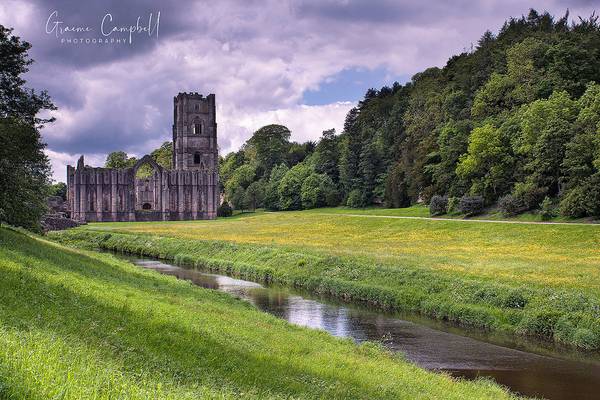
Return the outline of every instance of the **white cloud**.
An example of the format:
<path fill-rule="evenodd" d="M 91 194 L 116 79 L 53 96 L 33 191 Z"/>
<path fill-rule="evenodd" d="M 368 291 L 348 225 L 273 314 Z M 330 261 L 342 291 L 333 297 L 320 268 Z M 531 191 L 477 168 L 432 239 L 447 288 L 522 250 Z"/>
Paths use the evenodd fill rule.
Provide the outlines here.
<path fill-rule="evenodd" d="M 40 50 L 28 76 L 29 84 L 39 89 L 48 88 L 58 106 L 57 121 L 42 132 L 49 145 L 48 155 L 52 158 L 56 177 L 64 176 L 64 163 L 75 163 L 79 153 L 90 154 L 89 163 L 102 163 L 107 152 L 120 149 L 140 156 L 171 137 L 172 99 L 180 90 L 216 94 L 218 109 L 219 141 L 223 153 L 239 148 L 254 130 L 265 124 L 279 123 L 290 127 L 294 140 L 317 139 L 324 129 L 335 127 L 339 132 L 350 104 L 336 103 L 320 106 L 306 106 L 301 104 L 304 91 L 316 88 L 330 77 L 347 68 L 386 68 L 391 74 L 407 76 L 433 65 L 442 66 L 450 56 L 470 47 L 486 29 L 497 31 L 508 17 L 527 13 L 529 6 L 518 0 L 450 3 L 439 1 L 417 3 L 401 1 L 352 2 L 303 1 L 297 2 L 272 0 L 261 3 L 220 1 L 212 2 L 209 9 L 203 1 L 186 5 L 156 2 L 147 6 L 163 11 L 161 32 L 173 32 L 161 36 L 156 46 L 135 52 L 119 54 L 109 47 L 98 47 L 93 52 L 80 46 L 58 45 L 42 32 L 49 9 L 60 8 L 61 15 L 74 24 L 77 17 L 90 15 L 76 11 L 66 0 L 62 6 L 60 0 L 46 5 L 43 0 L 20 1 L 8 0 L 0 5 L 0 23 L 17 27 L 16 32 L 33 43 L 33 51 Z M 555 1 L 531 4 L 561 15 L 566 6 Z M 131 11 L 131 5 L 124 2 L 110 6 L 114 15 Z M 589 7 L 574 10 L 573 14 L 589 15 Z M 95 3 L 94 13 L 102 6 Z"/>
<path fill-rule="evenodd" d="M 76 166 L 77 161 L 81 154 L 73 154 L 56 152 L 47 148 L 44 153 L 49 157 L 53 173 L 53 180 L 57 182 L 66 182 L 66 171 L 67 165 Z M 93 166 L 102 166 L 106 158 L 104 154 L 99 154 L 89 153 L 84 155 L 85 164 Z"/>

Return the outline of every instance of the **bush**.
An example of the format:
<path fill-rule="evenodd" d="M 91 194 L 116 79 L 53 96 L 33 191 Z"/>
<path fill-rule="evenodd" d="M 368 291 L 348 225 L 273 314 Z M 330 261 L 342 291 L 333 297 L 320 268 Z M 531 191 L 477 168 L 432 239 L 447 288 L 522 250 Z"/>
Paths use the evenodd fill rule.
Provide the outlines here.
<path fill-rule="evenodd" d="M 585 328 L 580 328 L 575 331 L 573 338 L 573 343 L 578 347 L 587 350 L 597 350 L 600 346 L 600 338 L 598 334 L 589 329 Z"/>
<path fill-rule="evenodd" d="M 364 197 L 362 193 L 359 189 L 354 189 L 349 193 L 348 198 L 346 204 L 349 207 L 356 208 L 360 208 L 364 207 L 365 203 L 365 201 Z"/>
<path fill-rule="evenodd" d="M 448 202 L 448 198 L 444 196 L 435 195 L 431 198 L 429 207 L 430 215 L 434 216 L 439 215 L 445 214 L 447 210 Z"/>
<path fill-rule="evenodd" d="M 576 218 L 588 216 L 600 216 L 600 174 L 597 174 L 587 179 L 580 185 L 570 190 L 562 199 L 559 206 L 560 214 L 569 217 Z"/>
<path fill-rule="evenodd" d="M 546 338 L 553 338 L 555 327 L 560 317 L 560 313 L 552 310 L 539 310 L 526 314 L 522 320 L 519 327 L 519 331 L 524 334 Z"/>
<path fill-rule="evenodd" d="M 565 195 L 561 201 L 559 206 L 560 214 L 567 217 L 576 218 L 585 217 L 587 214 L 587 200 L 585 192 L 581 186 L 575 188 L 571 190 Z"/>
<path fill-rule="evenodd" d="M 547 195 L 542 202 L 541 205 L 541 213 L 540 213 L 542 220 L 547 221 L 551 219 L 556 216 L 555 211 L 555 209 L 552 201 Z"/>
<path fill-rule="evenodd" d="M 539 187 L 531 182 L 526 182 L 524 183 L 516 183 L 513 192 L 513 197 L 517 199 L 522 203 L 524 209 L 522 212 L 526 211 L 531 210 L 538 207 L 546 195 L 548 189 L 544 187 Z"/>
<path fill-rule="evenodd" d="M 521 199 L 510 194 L 508 194 L 499 199 L 498 204 L 498 208 L 503 215 L 503 216 L 508 217 L 517 215 L 526 211 L 526 207 L 524 205 Z"/>
<path fill-rule="evenodd" d="M 230 217 L 232 214 L 232 209 L 227 201 L 225 201 L 218 207 L 217 212 L 217 216 L 220 217 Z"/>
<path fill-rule="evenodd" d="M 446 213 L 447 212 L 449 214 L 457 213 L 460 200 L 458 197 L 450 197 L 448 200 Z"/>
<path fill-rule="evenodd" d="M 482 213 L 484 206 L 484 202 L 483 197 L 479 196 L 463 196 L 459 202 L 459 211 L 467 216 L 473 216 Z"/>

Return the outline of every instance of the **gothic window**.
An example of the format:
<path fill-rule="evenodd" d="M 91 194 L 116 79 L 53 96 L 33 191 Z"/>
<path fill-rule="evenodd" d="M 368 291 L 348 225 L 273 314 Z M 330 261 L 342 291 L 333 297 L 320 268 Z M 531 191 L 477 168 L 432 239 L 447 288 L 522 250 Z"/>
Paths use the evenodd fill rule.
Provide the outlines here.
<path fill-rule="evenodd" d="M 196 165 L 201 164 L 201 158 L 200 153 L 196 152 L 194 155 L 194 164 Z"/>
<path fill-rule="evenodd" d="M 193 126 L 193 133 L 197 135 L 200 135 L 202 132 L 202 126 L 200 122 L 195 122 Z"/>
<path fill-rule="evenodd" d="M 199 111 L 199 104 L 195 104 L 195 111 Z"/>

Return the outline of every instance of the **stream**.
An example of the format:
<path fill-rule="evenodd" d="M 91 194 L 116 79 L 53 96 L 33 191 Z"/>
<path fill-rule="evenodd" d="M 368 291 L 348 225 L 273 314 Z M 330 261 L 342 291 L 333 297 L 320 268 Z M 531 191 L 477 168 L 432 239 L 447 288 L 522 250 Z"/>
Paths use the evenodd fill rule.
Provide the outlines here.
<path fill-rule="evenodd" d="M 539 348 L 536 354 L 520 344 L 506 340 L 485 341 L 461 329 L 431 322 L 427 323 L 415 317 L 408 320 L 403 316 L 373 310 L 366 307 L 337 302 L 279 286 L 266 285 L 194 269 L 181 267 L 150 259 L 117 254 L 136 265 L 190 281 L 199 286 L 224 292 L 252 303 L 259 309 L 297 325 L 324 330 L 335 336 L 353 338 L 356 342 L 369 341 L 378 341 L 391 350 L 403 352 L 408 359 L 426 369 L 446 371 L 454 376 L 472 379 L 479 377 L 489 377 L 519 394 L 557 400 L 568 399 L 600 399 L 600 362 L 596 361 L 579 359 L 571 354 Z"/>

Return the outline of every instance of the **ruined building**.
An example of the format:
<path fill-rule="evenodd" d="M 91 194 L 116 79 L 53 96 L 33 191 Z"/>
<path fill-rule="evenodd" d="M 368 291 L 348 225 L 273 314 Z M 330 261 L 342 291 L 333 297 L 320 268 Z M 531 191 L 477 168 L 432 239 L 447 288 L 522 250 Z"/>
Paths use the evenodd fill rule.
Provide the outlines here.
<path fill-rule="evenodd" d="M 179 93 L 174 99 L 173 152 L 172 169 L 166 169 L 157 164 L 149 155 L 144 156 L 133 167 L 120 169 L 85 167 L 83 155 L 78 161 L 76 168 L 67 165 L 68 207 L 72 219 L 83 222 L 102 221 L 145 221 L 170 220 L 215 219 L 219 203 L 217 129 L 216 118 L 215 95 L 211 94 L 206 97 L 197 93 Z M 139 177 L 138 170 L 144 165 L 149 165 L 153 171 L 150 176 Z"/>

